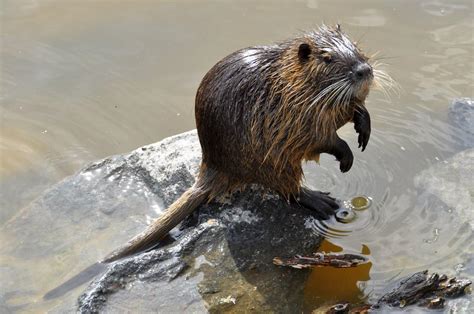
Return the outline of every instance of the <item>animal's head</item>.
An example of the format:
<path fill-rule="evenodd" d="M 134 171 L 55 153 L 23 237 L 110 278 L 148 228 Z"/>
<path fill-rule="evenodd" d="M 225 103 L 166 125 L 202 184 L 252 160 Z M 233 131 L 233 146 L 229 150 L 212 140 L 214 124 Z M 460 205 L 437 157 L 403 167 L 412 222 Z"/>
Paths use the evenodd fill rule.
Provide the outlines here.
<path fill-rule="evenodd" d="M 368 94 L 374 78 L 374 72 L 368 58 L 359 48 L 355 42 L 351 41 L 345 33 L 343 33 L 339 25 L 333 28 L 322 26 L 317 30 L 306 34 L 301 38 L 297 48 L 298 60 L 302 69 L 305 73 L 307 80 L 314 83 L 314 87 L 318 94 L 318 98 L 323 99 L 330 102 L 335 101 L 343 103 L 353 100 L 364 101 Z"/>

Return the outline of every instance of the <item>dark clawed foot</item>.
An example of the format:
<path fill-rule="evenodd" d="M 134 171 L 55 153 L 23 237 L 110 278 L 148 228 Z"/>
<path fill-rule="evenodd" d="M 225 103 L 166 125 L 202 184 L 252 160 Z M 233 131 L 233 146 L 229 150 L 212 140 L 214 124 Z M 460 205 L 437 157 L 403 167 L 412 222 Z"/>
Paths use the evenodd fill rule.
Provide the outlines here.
<path fill-rule="evenodd" d="M 335 198 L 331 197 L 328 192 L 313 191 L 305 188 L 301 188 L 300 193 L 296 200 L 299 205 L 313 211 L 315 215 L 319 218 L 323 220 L 329 219 L 335 212 L 335 210 L 339 208 L 339 204 L 337 203 Z"/>
<path fill-rule="evenodd" d="M 354 124 L 354 128 L 358 134 L 358 140 L 359 148 L 362 147 L 362 151 L 364 151 L 368 143 L 370 137 L 371 131 L 371 125 L 370 116 L 367 110 L 363 107 L 358 107 L 354 114 L 353 120 Z"/>

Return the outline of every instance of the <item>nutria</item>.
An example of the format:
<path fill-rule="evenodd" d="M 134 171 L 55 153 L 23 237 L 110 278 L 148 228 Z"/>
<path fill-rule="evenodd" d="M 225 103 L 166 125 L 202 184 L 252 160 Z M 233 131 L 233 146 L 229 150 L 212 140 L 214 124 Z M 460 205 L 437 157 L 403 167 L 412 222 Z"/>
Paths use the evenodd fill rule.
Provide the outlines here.
<path fill-rule="evenodd" d="M 132 239 L 126 246 L 110 254 L 103 262 L 109 262 L 150 248 L 201 204 L 212 201 L 218 196 L 253 183 L 259 184 L 276 192 L 288 201 L 313 210 L 321 219 L 327 219 L 338 206 L 337 201 L 326 193 L 310 190 L 301 186 L 303 160 L 318 160 L 321 153 L 333 154 L 340 163 L 340 170 L 347 173 L 353 164 L 353 155 L 347 143 L 337 136 L 336 130 L 348 122 L 353 121 L 358 137 L 359 146 L 364 150 L 369 140 L 371 130 L 369 113 L 363 104 L 374 79 L 374 73 L 368 59 L 361 51 L 341 30 L 339 26 L 332 28 L 323 26 L 317 30 L 274 45 L 250 47 L 234 52 L 217 63 L 204 77 L 197 91 L 195 102 L 195 113 L 197 129 L 202 151 L 202 161 L 196 183 L 167 209 L 163 215 L 150 225 L 146 231 Z"/>

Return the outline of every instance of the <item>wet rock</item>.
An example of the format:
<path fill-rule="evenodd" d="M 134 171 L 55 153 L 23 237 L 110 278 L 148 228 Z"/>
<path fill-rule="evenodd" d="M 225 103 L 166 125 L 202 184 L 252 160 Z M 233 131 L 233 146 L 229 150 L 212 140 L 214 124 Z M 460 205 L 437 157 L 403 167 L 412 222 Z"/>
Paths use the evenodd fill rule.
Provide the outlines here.
<path fill-rule="evenodd" d="M 105 275 L 93 282 L 79 300 L 79 308 L 81 312 L 110 311 L 119 310 L 133 311 L 139 301 L 141 310 L 180 311 L 197 311 L 205 308 L 211 312 L 219 312 L 227 310 L 238 311 L 248 310 L 286 312 L 302 308 L 304 281 L 308 273 L 276 268 L 272 263 L 273 257 L 279 254 L 295 254 L 303 251 L 310 252 L 314 250 L 321 240 L 303 226 L 309 213 L 286 205 L 278 197 L 256 187 L 233 196 L 230 204 L 214 203 L 202 207 L 192 220 L 197 221 L 196 226 L 186 228 L 174 243 L 162 248 L 111 265 Z M 167 289 L 166 293 L 157 293 Z M 180 295 L 179 299 L 171 296 Z"/>
<path fill-rule="evenodd" d="M 474 147 L 474 100 L 467 98 L 460 98 L 454 100 L 449 109 L 449 117 L 452 122 L 454 127 L 458 128 L 461 132 L 466 133 L 462 137 L 467 147 Z"/>
<path fill-rule="evenodd" d="M 419 310 L 421 306 L 430 309 L 444 309 L 447 300 L 458 298 L 469 293 L 472 282 L 467 279 L 452 277 L 435 273 L 429 274 L 428 270 L 424 270 L 413 274 L 402 279 L 397 282 L 395 287 L 389 292 L 385 294 L 373 304 L 361 304 L 339 303 L 329 308 L 325 313 L 367 313 L 379 310 L 384 313 L 395 311 L 413 305 L 417 305 Z"/>
<path fill-rule="evenodd" d="M 288 311 L 302 306 L 305 274 L 277 268 L 272 264 L 272 257 L 283 254 L 293 254 L 313 251 L 320 242 L 320 237 L 311 233 L 304 225 L 310 213 L 288 205 L 275 195 L 258 187 L 253 187 L 234 195 L 225 202 L 208 204 L 201 207 L 198 212 L 188 219 L 180 232 L 174 232 L 176 240 L 167 246 L 110 265 L 105 274 L 93 282 L 79 298 L 79 308 L 81 312 L 111 311 L 120 310 L 131 311 L 138 309 L 145 311 L 204 311 L 219 312 L 226 309 L 240 310 L 253 309 L 261 311 Z M 193 175 L 199 163 L 199 149 L 193 150 L 193 154 L 182 155 L 181 146 L 168 143 L 188 138 L 190 145 L 198 146 L 196 134 L 192 132 L 176 137 L 165 144 L 158 144 L 133 152 L 113 173 L 123 175 L 138 165 L 143 168 L 143 179 L 159 193 L 165 204 L 169 204 L 193 183 Z M 168 155 L 166 162 L 154 155 Z M 101 169 L 101 164 L 92 168 Z"/>
<path fill-rule="evenodd" d="M 0 253 L 4 259 L 0 262 L 2 289 L 0 296 L 2 308 L 42 312 L 46 309 L 56 312 L 74 311 L 76 305 L 81 312 L 114 312 L 118 311 L 163 312 L 219 312 L 227 309 L 286 312 L 297 311 L 302 307 L 304 282 L 307 273 L 277 267 L 272 264 L 273 257 L 309 254 L 319 245 L 321 238 L 305 227 L 305 221 L 312 213 L 288 205 L 277 196 L 258 187 L 252 187 L 233 196 L 225 202 L 206 204 L 180 227 L 172 231 L 170 239 L 158 249 L 108 265 L 93 264 L 140 232 L 192 184 L 200 162 L 200 146 L 194 130 L 136 150 L 128 154 L 113 156 L 92 164 L 81 171 L 57 184 L 3 225 Z M 104 271 L 85 289 L 84 284 L 97 270 Z M 45 293 L 52 289 L 51 293 L 43 300 Z M 74 280 L 62 286 L 70 277 Z M 22 287 L 16 286 L 21 277 Z"/>

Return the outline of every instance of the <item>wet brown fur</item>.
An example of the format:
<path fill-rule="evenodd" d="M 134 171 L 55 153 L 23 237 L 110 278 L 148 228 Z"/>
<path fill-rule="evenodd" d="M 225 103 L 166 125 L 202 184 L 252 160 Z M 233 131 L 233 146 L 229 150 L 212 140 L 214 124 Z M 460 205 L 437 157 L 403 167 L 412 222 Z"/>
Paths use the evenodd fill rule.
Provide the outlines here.
<path fill-rule="evenodd" d="M 326 46 L 320 47 L 314 39 L 322 34 L 331 38 L 340 37 L 342 42 L 347 39 L 340 30 L 324 27 L 317 32 L 307 33 L 300 37 L 269 47 L 251 47 L 234 53 L 215 65 L 204 78 L 198 90 L 196 100 L 196 115 L 197 127 L 203 150 L 203 163 L 227 175 L 225 182 L 216 182 L 215 186 L 221 188 L 226 185 L 230 188 L 251 183 L 259 183 L 276 191 L 287 198 L 298 193 L 303 175 L 301 164 L 302 160 L 311 160 L 331 146 L 338 128 L 350 121 L 356 108 L 363 105 L 368 92 L 369 84 L 360 87 L 357 96 L 352 98 L 350 106 L 343 107 L 336 103 L 331 103 L 326 97 L 315 103 L 313 102 L 318 93 L 331 81 L 331 75 L 346 75 L 337 71 L 340 64 L 326 65 L 322 58 L 330 53 L 325 52 Z M 243 76 L 233 72 L 231 89 L 226 87 L 228 77 L 222 77 L 222 72 L 235 69 L 242 70 L 234 65 L 244 63 L 245 57 L 257 57 L 263 55 L 264 62 L 258 62 L 258 67 L 266 69 L 254 79 L 247 68 Z M 303 62 L 298 58 L 298 49 L 302 43 L 308 44 L 313 52 L 308 59 Z M 368 60 L 353 43 L 348 43 L 354 56 L 350 56 L 351 61 Z M 228 93 L 222 97 L 216 94 L 216 90 L 225 89 Z M 209 118 L 216 115 L 218 120 L 228 119 L 223 123 Z M 246 98 L 250 99 L 243 102 L 233 100 Z M 233 114 L 229 119 L 225 116 L 229 111 Z"/>
<path fill-rule="evenodd" d="M 370 87 L 371 80 L 358 85 L 347 78 L 347 74 L 355 62 L 366 62 L 367 60 L 354 43 L 350 42 L 338 27 L 330 28 L 324 26 L 318 30 L 272 46 L 251 47 L 237 51 L 217 63 L 204 77 L 197 91 L 195 106 L 196 121 L 203 157 L 200 171 L 196 183 L 142 234 L 132 239 L 126 247 L 111 254 L 105 261 L 111 261 L 144 250 L 161 238 L 201 203 L 210 201 L 218 196 L 253 183 L 260 184 L 277 192 L 287 199 L 298 194 L 303 176 L 301 161 L 317 159 L 320 153 L 329 152 L 337 139 L 336 130 L 352 119 L 355 110 L 363 106 Z M 342 79 L 347 80 L 347 87 L 331 90 L 325 94 L 326 90 Z"/>

